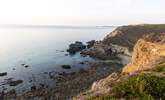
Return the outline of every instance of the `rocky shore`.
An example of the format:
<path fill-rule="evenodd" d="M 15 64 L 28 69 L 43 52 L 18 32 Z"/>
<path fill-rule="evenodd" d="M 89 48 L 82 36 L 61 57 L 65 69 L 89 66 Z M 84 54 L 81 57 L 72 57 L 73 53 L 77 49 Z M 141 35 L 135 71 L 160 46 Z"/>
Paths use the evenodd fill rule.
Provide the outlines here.
<path fill-rule="evenodd" d="M 78 72 L 68 73 L 62 73 L 58 76 L 56 76 L 52 77 L 56 80 L 56 85 L 55 83 L 54 87 L 48 88 L 41 88 L 37 89 L 35 88 L 28 92 L 20 96 L 15 93 L 16 92 L 11 91 L 5 94 L 1 94 L 1 96 L 2 100 L 10 99 L 19 100 L 65 100 L 70 98 L 70 99 L 75 96 L 79 93 L 88 89 L 89 89 L 94 81 L 101 79 L 107 76 L 111 73 L 121 68 L 123 66 L 116 61 L 112 61 L 110 62 L 100 62 L 91 64 L 91 66 L 90 68 L 86 70 L 82 69 Z"/>

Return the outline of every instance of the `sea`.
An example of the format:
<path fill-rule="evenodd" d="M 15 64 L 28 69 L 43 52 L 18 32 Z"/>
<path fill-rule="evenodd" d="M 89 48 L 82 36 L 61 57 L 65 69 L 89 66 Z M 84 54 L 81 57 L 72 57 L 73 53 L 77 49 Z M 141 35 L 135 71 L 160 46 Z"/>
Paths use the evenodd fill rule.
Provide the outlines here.
<path fill-rule="evenodd" d="M 71 56 L 67 51 L 69 44 L 73 43 L 76 41 L 82 41 L 85 45 L 87 41 L 94 40 L 103 40 L 105 36 L 115 29 L 115 27 L 91 26 L 90 27 L 86 26 L 6 26 L 4 27 L 0 27 L 0 73 L 7 72 L 7 76 L 0 76 L 0 91 L 6 92 L 15 89 L 18 93 L 22 93 L 30 90 L 32 85 L 38 86 L 38 87 L 42 84 L 49 86 L 55 83 L 49 78 L 51 74 L 64 73 L 69 73 L 78 71 L 81 69 L 89 68 L 90 63 L 80 64 L 80 62 L 93 62 L 97 60 L 92 58 L 88 57 L 81 56 L 79 52 Z M 8 81 L 12 80 L 23 80 L 23 83 L 16 86 L 9 86 Z M 61 66 L 64 65 L 70 65 L 72 69 L 63 69 Z"/>

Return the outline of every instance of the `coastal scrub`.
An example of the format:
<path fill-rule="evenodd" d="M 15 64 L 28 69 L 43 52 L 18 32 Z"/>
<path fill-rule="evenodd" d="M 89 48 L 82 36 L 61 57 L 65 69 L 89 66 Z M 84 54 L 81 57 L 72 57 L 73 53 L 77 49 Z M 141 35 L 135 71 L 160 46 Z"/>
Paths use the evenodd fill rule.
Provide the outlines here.
<path fill-rule="evenodd" d="M 126 80 L 124 80 L 120 82 L 115 86 L 114 85 L 113 92 L 113 96 L 117 98 L 124 98 L 129 99 L 140 98 L 145 100 L 160 99 L 165 99 L 165 92 L 164 94 L 165 88 L 165 78 L 154 76 L 144 74 L 140 74 L 136 76 L 132 76 L 130 77 Z"/>

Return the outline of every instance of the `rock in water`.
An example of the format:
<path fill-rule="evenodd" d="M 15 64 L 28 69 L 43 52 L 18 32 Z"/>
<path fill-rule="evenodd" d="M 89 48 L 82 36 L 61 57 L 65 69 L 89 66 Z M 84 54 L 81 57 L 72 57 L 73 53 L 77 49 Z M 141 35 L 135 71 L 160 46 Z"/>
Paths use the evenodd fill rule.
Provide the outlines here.
<path fill-rule="evenodd" d="M 0 76 L 6 76 L 7 74 L 7 72 L 2 72 L 4 73 L 0 73 Z"/>
<path fill-rule="evenodd" d="M 69 49 L 67 49 L 67 53 L 68 52 L 72 54 L 76 54 L 75 53 L 80 51 L 86 48 L 86 46 L 81 42 L 77 41 L 74 43 L 69 45 Z"/>
<path fill-rule="evenodd" d="M 36 86 L 32 86 L 31 89 L 32 90 L 36 90 L 37 89 Z"/>
<path fill-rule="evenodd" d="M 87 47 L 89 48 L 93 46 L 94 46 L 94 45 L 96 41 L 94 40 L 89 41 L 87 43 Z"/>
<path fill-rule="evenodd" d="M 84 62 L 80 62 L 79 64 L 86 64 Z"/>
<path fill-rule="evenodd" d="M 10 81 L 8 84 L 11 86 L 16 86 L 24 82 L 21 80 L 17 80 L 15 81 Z"/>
<path fill-rule="evenodd" d="M 69 65 L 62 65 L 61 67 L 64 69 L 71 69 L 71 66 Z"/>
<path fill-rule="evenodd" d="M 26 68 L 27 68 L 30 66 L 28 65 L 23 66 Z"/>

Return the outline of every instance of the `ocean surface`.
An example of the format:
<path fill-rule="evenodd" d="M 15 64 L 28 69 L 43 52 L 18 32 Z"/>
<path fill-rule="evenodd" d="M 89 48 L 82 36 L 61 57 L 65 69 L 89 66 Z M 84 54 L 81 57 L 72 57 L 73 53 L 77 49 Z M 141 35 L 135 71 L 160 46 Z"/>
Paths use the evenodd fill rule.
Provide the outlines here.
<path fill-rule="evenodd" d="M 49 80 L 50 74 L 54 74 L 58 72 L 70 72 L 77 71 L 82 68 L 85 68 L 89 66 L 88 63 L 82 64 L 79 63 L 82 62 L 86 61 L 90 62 L 95 61 L 95 60 L 89 57 L 83 57 L 78 53 L 74 55 L 69 55 L 66 51 L 69 45 L 70 44 L 76 41 L 81 41 L 85 44 L 87 41 L 94 40 L 101 40 L 109 33 L 115 28 L 113 27 L 69 27 L 65 26 L 65 27 L 60 26 L 42 27 L 24 27 L 19 26 L 15 27 L 0 27 L 0 73 L 4 72 L 8 72 L 6 76 L 0 77 L 0 91 L 8 91 L 12 89 L 14 89 L 21 93 L 24 92 L 34 85 L 39 86 L 39 84 L 45 84 L 49 85 L 53 84 L 51 80 L 50 78 Z M 18 80 L 23 80 L 23 83 L 19 85 L 15 86 L 10 86 L 6 84 L 5 84 L 9 79 Z M 68 70 L 67 69 L 63 69 L 62 70 L 61 65 L 66 65 L 64 64 L 71 65 L 72 68 Z M 26 68 L 24 64 L 29 66 Z"/>

